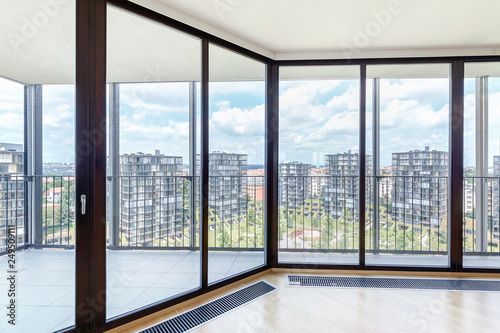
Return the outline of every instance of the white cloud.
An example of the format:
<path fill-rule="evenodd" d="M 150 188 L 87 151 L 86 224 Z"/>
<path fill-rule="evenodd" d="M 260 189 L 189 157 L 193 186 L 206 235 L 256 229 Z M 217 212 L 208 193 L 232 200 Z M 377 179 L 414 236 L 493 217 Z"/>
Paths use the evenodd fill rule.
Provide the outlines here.
<path fill-rule="evenodd" d="M 23 143 L 24 139 L 24 89 L 23 85 L 4 79 L 0 78 L 0 142 L 13 143 Z"/>
<path fill-rule="evenodd" d="M 216 135 L 220 132 L 230 135 L 237 136 L 264 136 L 265 114 L 265 105 L 259 105 L 251 109 L 243 109 L 235 107 L 231 108 L 229 101 L 223 101 L 217 104 L 222 108 L 212 113 L 210 121 L 210 131 Z"/>
<path fill-rule="evenodd" d="M 311 163 L 317 155 L 341 153 L 350 150 L 357 151 L 359 144 L 359 87 L 355 84 L 337 94 L 332 96 L 333 90 L 325 89 L 325 82 L 319 81 L 296 85 L 284 90 L 280 98 L 280 160 L 297 160 Z M 382 164 L 391 164 L 391 153 L 397 151 L 423 149 L 425 145 L 430 145 L 432 149 L 448 149 L 448 80 L 381 80 L 381 126 Z M 367 117 L 367 135 L 371 134 L 371 113 Z M 369 148 L 372 137 L 367 137 Z M 338 81 L 336 86 L 343 82 Z"/>

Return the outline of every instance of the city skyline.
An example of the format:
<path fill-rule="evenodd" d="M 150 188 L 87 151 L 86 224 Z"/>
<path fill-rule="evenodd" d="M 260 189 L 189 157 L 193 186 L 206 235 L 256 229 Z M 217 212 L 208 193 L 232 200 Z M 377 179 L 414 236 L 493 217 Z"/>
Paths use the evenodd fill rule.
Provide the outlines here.
<path fill-rule="evenodd" d="M 300 161 L 316 165 L 324 165 L 324 156 L 333 153 L 358 150 L 358 112 L 357 81 L 288 81 L 282 82 L 280 89 L 280 161 Z M 402 151 L 416 149 L 427 144 L 439 150 L 448 150 L 448 79 L 441 83 L 423 79 L 407 80 L 381 80 L 381 119 L 391 120 L 381 124 L 381 165 L 390 165 L 390 153 L 397 147 Z M 188 126 L 188 94 L 187 83 L 159 83 L 138 94 L 139 84 L 121 85 L 120 144 L 121 153 L 134 153 L 152 147 L 144 153 L 151 153 L 159 149 L 171 155 L 179 155 L 187 159 L 189 135 Z M 264 95 L 263 82 L 239 82 L 238 84 L 210 83 L 210 150 L 249 154 L 249 164 L 264 164 Z M 48 86 L 43 87 L 44 94 L 43 143 L 44 162 L 74 163 L 74 87 L 70 85 L 62 86 Z M 0 141 L 23 143 L 23 85 L 0 78 Z M 474 79 L 465 79 L 465 166 L 474 166 Z M 491 129 L 500 128 L 500 79 L 490 78 L 489 108 Z M 500 152 L 498 136 L 490 129 L 489 143 L 489 164 L 493 165 L 492 158 Z M 371 100 L 367 99 L 367 154 L 370 150 L 371 130 Z M 415 122 L 414 114 L 422 116 L 423 122 Z M 417 125 L 420 131 L 409 131 Z M 417 141 L 420 146 L 412 147 Z"/>

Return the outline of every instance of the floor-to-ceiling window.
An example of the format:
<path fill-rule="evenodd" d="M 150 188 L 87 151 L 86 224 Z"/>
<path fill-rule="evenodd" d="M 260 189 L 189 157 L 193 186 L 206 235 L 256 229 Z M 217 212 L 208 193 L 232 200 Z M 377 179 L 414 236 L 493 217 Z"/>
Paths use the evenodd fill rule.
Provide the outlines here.
<path fill-rule="evenodd" d="M 279 262 L 343 264 L 358 264 L 359 234 L 359 83 L 360 67 L 355 65 L 350 66 L 334 66 L 280 67 L 279 96 L 279 175 L 279 187 L 279 231 L 278 238 Z"/>
<path fill-rule="evenodd" d="M 464 114 L 464 148 L 463 219 L 463 235 L 464 267 L 500 268 L 499 202 L 500 194 L 499 180 L 500 174 L 500 63 L 465 63 Z"/>
<path fill-rule="evenodd" d="M 208 203 L 209 208 L 208 233 L 209 258 L 208 263 L 208 279 L 209 283 L 264 265 L 265 235 L 265 152 L 265 81 L 266 65 L 260 62 L 210 43 L 209 50 L 209 137 L 210 141 L 208 158 L 209 178 Z"/>
<path fill-rule="evenodd" d="M 367 157 L 371 156 L 367 170 L 366 261 L 367 265 L 448 266 L 448 235 L 449 126 L 450 122 L 449 103 L 449 64 L 414 64 L 410 65 L 379 65 L 367 66 Z"/>
<path fill-rule="evenodd" d="M 109 6 L 108 11 L 108 116 L 107 247 L 107 319 L 178 295 L 200 287 L 199 214 L 199 175 L 196 168 L 196 157 L 199 152 L 199 95 L 201 72 L 201 43 L 199 39 L 116 8 Z"/>

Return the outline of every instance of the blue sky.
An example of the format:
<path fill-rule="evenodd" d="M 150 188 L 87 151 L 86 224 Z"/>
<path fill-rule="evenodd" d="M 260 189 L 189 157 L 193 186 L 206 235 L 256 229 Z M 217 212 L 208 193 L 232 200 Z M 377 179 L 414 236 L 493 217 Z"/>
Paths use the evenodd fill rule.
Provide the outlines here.
<path fill-rule="evenodd" d="M 322 80 L 318 81 L 286 81 L 280 83 L 280 161 L 298 161 L 315 164 L 323 164 L 324 155 L 359 150 L 358 129 L 359 87 L 357 81 Z M 391 152 L 421 149 L 428 144 L 432 149 L 447 150 L 448 140 L 448 79 L 409 79 L 405 80 L 381 80 L 381 165 L 391 165 Z M 143 152 L 152 154 L 156 148 L 165 154 L 180 156 L 187 162 L 189 137 L 188 133 L 188 83 L 160 83 L 148 85 L 148 90 L 141 90 L 138 84 L 121 84 L 120 145 L 121 153 Z M 264 82 L 232 82 L 228 83 L 210 83 L 210 150 L 249 154 L 249 164 L 263 164 L 265 143 L 264 130 Z M 74 86 L 55 86 L 45 85 L 43 98 L 44 114 L 44 161 L 72 163 L 74 158 Z M 0 142 L 23 143 L 23 86 L 0 78 Z M 500 79 L 490 79 L 489 156 L 499 155 L 500 119 Z M 474 79 L 467 79 L 465 102 L 465 165 L 474 165 Z M 368 153 L 371 148 L 371 97 L 368 95 L 367 122 Z M 371 81 L 366 89 L 371 94 Z"/>

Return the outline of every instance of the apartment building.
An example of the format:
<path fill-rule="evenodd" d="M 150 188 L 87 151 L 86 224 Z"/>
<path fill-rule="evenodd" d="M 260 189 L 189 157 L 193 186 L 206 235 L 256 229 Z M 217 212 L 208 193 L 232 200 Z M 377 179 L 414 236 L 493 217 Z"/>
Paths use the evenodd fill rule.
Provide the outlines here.
<path fill-rule="evenodd" d="M 246 171 L 246 192 L 250 200 L 255 201 L 263 201 L 265 198 L 265 169 L 251 169 Z"/>
<path fill-rule="evenodd" d="M 22 245 L 24 241 L 24 217 L 25 213 L 24 206 L 24 179 L 23 175 L 24 161 L 24 149 L 22 144 L 4 143 L 0 143 L 0 252 L 6 251 L 7 226 L 16 226 L 17 246 Z"/>
<path fill-rule="evenodd" d="M 246 193 L 247 183 L 245 177 L 242 177 L 247 163 L 247 154 L 242 154 L 219 152 L 211 152 L 209 156 L 209 207 L 220 220 L 232 220 L 246 214 Z"/>
<path fill-rule="evenodd" d="M 327 176 L 327 169 L 325 168 L 311 168 L 310 171 L 310 185 L 311 195 L 312 197 L 321 198 L 323 194 L 324 189 L 327 184 L 328 177 Z"/>
<path fill-rule="evenodd" d="M 128 245 L 134 245 L 147 246 L 156 245 L 183 237 L 183 212 L 182 208 L 184 188 L 183 177 L 179 175 L 182 171 L 182 157 L 174 156 L 165 156 L 157 149 L 154 154 L 139 153 L 120 155 L 120 227 Z"/>
<path fill-rule="evenodd" d="M 433 150 L 426 146 L 424 150 L 417 150 L 405 152 L 392 153 L 392 157 L 394 184 L 392 199 L 393 205 L 393 210 L 392 215 L 400 228 L 412 224 L 417 230 L 421 224 L 421 227 L 438 227 L 446 214 L 448 195 L 447 187 L 448 165 L 448 152 Z"/>
<path fill-rule="evenodd" d="M 463 210 L 465 214 L 473 215 L 475 207 L 476 204 L 475 187 L 473 184 L 467 182 L 467 180 L 464 180 L 464 205 Z"/>
<path fill-rule="evenodd" d="M 492 192 L 493 192 L 491 210 L 493 218 L 493 237 L 500 240 L 500 207 L 499 209 L 500 203 L 500 179 L 496 178 L 498 179 L 493 179 Z M 500 156 L 494 156 L 493 161 L 493 175 L 496 177 L 500 177 Z"/>
<path fill-rule="evenodd" d="M 325 188 L 325 209 L 330 215 L 338 218 L 347 213 L 355 222 L 358 218 L 359 214 L 358 206 L 359 200 L 359 153 L 353 153 L 349 150 L 348 152 L 325 156 L 326 167 L 328 175 L 328 182 Z M 371 162 L 371 155 L 366 155 L 366 165 L 369 166 Z"/>
<path fill-rule="evenodd" d="M 310 197 L 311 193 L 310 188 L 310 182 L 309 171 L 312 165 L 295 161 L 295 162 L 280 163 L 279 168 L 279 188 L 280 208 L 285 209 L 300 209 L 303 205 L 305 200 Z"/>

